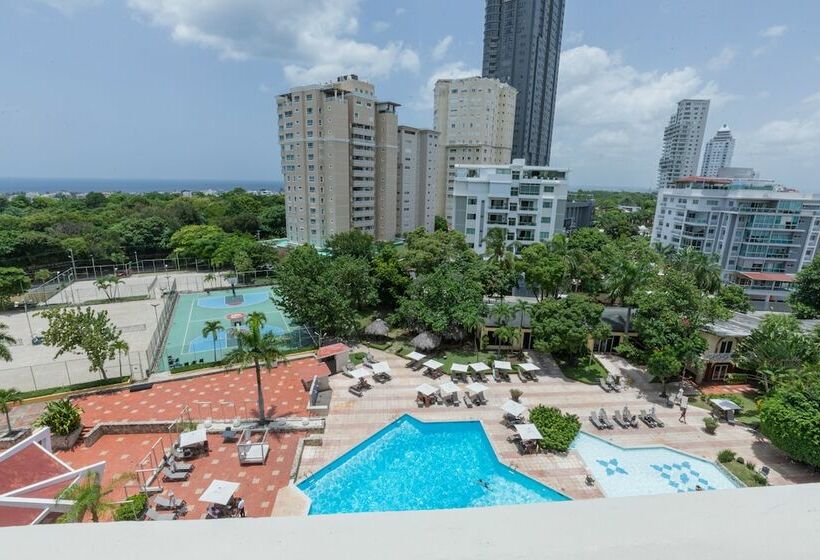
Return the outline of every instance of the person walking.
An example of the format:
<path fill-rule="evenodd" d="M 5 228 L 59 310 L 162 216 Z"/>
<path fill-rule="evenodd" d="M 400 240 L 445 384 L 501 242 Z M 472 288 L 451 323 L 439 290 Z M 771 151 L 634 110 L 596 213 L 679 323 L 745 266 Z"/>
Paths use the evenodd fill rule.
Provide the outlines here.
<path fill-rule="evenodd" d="M 243 518 L 246 516 L 245 513 L 245 503 L 244 498 L 239 497 L 241 498 L 238 499 L 237 506 L 238 512 L 240 517 Z"/>
<path fill-rule="evenodd" d="M 681 413 L 679 418 L 679 422 L 686 423 L 686 416 L 688 405 L 688 397 L 682 396 L 680 403 L 680 407 Z"/>

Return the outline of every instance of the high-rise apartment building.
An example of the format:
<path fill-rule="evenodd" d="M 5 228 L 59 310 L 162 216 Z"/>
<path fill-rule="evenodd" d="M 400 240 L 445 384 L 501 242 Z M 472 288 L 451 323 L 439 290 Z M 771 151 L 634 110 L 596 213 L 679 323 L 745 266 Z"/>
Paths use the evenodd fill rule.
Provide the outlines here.
<path fill-rule="evenodd" d="M 482 76 L 498 79 L 514 87 L 518 93 L 515 117 L 512 158 L 523 158 L 532 165 L 549 165 L 564 12 L 564 0 L 486 0 L 483 60 Z"/>
<path fill-rule="evenodd" d="M 730 179 L 706 177 L 684 177 L 675 182 L 672 187 L 659 190 L 651 242 L 679 248 L 692 247 L 718 259 L 724 282 L 743 286 L 756 308 L 764 310 L 786 301 L 796 274 L 815 257 L 820 233 L 820 198 L 776 186 L 773 182 L 757 179 Z"/>
<path fill-rule="evenodd" d="M 714 137 L 707 142 L 704 152 L 701 175 L 707 177 L 717 177 L 720 170 L 722 168 L 731 166 L 735 142 L 730 130 L 725 123 L 717 132 Z"/>
<path fill-rule="evenodd" d="M 435 84 L 434 127 L 439 134 L 439 145 L 437 195 L 437 215 L 450 216 L 452 198 L 452 181 L 455 175 L 455 164 L 510 164 L 516 101 L 516 89 L 495 79 L 476 77 L 469 78 L 440 80 Z"/>
<path fill-rule="evenodd" d="M 394 103 L 376 101 L 373 84 L 360 80 L 357 75 L 341 76 L 333 83 L 297 87 L 277 97 L 277 107 L 286 210 L 287 238 L 294 243 L 307 243 L 320 247 L 334 234 L 357 229 L 381 239 L 394 239 L 396 230 L 397 117 Z"/>
<path fill-rule="evenodd" d="M 516 251 L 527 245 L 551 239 L 555 233 L 563 231 L 567 193 L 568 170 L 542 166 L 530 166 L 525 164 L 524 160 L 516 159 L 509 165 L 457 165 L 455 170 L 453 211 L 447 218 L 455 229 L 465 235 L 467 243 L 479 254 L 486 252 L 485 238 L 490 229 L 499 228 L 504 230 L 509 243 L 516 243 Z"/>
<path fill-rule="evenodd" d="M 680 101 L 676 112 L 671 118 L 664 131 L 663 150 L 658 169 L 658 189 L 674 187 L 676 179 L 688 176 L 694 176 L 697 171 L 709 107 L 709 100 L 685 99 Z"/>
<path fill-rule="evenodd" d="M 437 182 L 439 178 L 437 170 L 439 132 L 427 129 L 420 129 L 407 126 L 398 126 L 398 158 L 397 181 L 398 189 L 396 209 L 397 234 L 407 233 L 421 227 L 428 231 L 433 231 L 437 207 Z"/>

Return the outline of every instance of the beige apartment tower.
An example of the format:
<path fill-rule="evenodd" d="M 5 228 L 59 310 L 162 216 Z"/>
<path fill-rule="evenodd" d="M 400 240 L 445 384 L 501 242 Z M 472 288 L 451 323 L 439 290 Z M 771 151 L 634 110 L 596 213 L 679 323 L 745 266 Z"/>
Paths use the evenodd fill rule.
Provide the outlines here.
<path fill-rule="evenodd" d="M 397 150 L 397 103 L 377 102 L 373 85 L 360 79 L 355 75 L 347 75 L 327 84 L 297 87 L 277 97 L 278 128 L 286 202 L 286 223 L 288 240 L 293 243 L 323 247 L 327 239 L 335 234 L 357 229 L 380 239 L 389 240 L 396 236 Z"/>
<path fill-rule="evenodd" d="M 397 169 L 398 179 L 398 192 L 396 208 L 397 234 L 403 234 L 422 227 L 427 231 L 433 232 L 437 207 L 437 191 L 436 187 L 438 179 L 437 166 L 439 132 L 427 129 L 422 129 L 406 126 L 398 126 L 399 152 Z"/>
<path fill-rule="evenodd" d="M 439 132 L 438 147 L 437 216 L 452 216 L 453 180 L 455 176 L 455 165 L 497 164 L 510 165 L 517 91 L 512 87 L 496 79 L 477 77 L 469 78 L 440 80 L 435 84 L 434 101 L 434 129 Z"/>

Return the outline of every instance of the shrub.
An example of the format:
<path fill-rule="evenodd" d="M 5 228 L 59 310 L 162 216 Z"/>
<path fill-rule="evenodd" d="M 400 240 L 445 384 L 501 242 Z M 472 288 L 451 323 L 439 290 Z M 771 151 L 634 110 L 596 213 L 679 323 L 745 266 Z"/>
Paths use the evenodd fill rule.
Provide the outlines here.
<path fill-rule="evenodd" d="M 736 453 L 729 449 L 725 449 L 720 451 L 718 455 L 718 461 L 721 463 L 728 463 L 734 460 L 736 456 Z"/>
<path fill-rule="evenodd" d="M 736 460 L 737 463 L 741 464 L 745 464 L 745 459 L 742 457 L 737 457 Z"/>
<path fill-rule="evenodd" d="M 753 480 L 758 484 L 762 486 L 764 486 L 768 485 L 768 479 L 762 474 L 758 472 L 755 472 L 752 476 Z"/>
<path fill-rule="evenodd" d="M 81 426 L 81 417 L 82 409 L 74 405 L 67 399 L 64 399 L 56 401 L 52 401 L 47 404 L 43 413 L 35 422 L 35 426 L 42 427 L 48 427 L 54 435 L 64 436 L 68 435 Z"/>
<path fill-rule="evenodd" d="M 123 503 L 118 506 L 113 515 L 115 521 L 132 521 L 140 519 L 147 508 L 148 500 L 148 496 L 142 492 L 128 497 Z"/>
<path fill-rule="evenodd" d="M 707 433 L 711 434 L 715 434 L 717 429 L 717 422 L 714 418 L 710 417 L 704 418 L 705 429 Z"/>
<path fill-rule="evenodd" d="M 514 388 L 510 390 L 510 393 L 512 400 L 518 402 L 523 393 L 524 392 L 519 389 Z"/>
<path fill-rule="evenodd" d="M 750 470 L 754 471 L 756 467 L 756 465 L 755 463 L 751 461 L 747 461 L 746 463 L 746 467 Z"/>
<path fill-rule="evenodd" d="M 530 420 L 542 435 L 544 439 L 539 443 L 543 449 L 561 452 L 566 452 L 580 430 L 581 424 L 577 416 L 567 413 L 563 413 L 557 408 L 540 405 L 533 408 L 530 412 Z"/>
<path fill-rule="evenodd" d="M 785 452 L 793 459 L 820 468 L 820 394 L 820 381 L 815 381 L 803 385 L 786 384 L 776 389 L 775 393 L 763 401 L 760 414 L 760 430 L 777 447 Z"/>

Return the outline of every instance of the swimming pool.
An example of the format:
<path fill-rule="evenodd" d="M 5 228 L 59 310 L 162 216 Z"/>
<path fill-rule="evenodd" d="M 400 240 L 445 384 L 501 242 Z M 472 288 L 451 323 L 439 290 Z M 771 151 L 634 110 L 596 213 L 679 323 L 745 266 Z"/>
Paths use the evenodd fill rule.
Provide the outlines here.
<path fill-rule="evenodd" d="M 465 508 L 569 500 L 566 496 L 500 463 L 497 458 L 480 423 L 475 421 L 425 423 L 406 414 L 297 485 L 312 501 L 309 515 L 340 513 Z"/>
<path fill-rule="evenodd" d="M 599 486 L 607 496 L 611 497 L 690 492 L 696 490 L 697 485 L 706 490 L 737 488 L 737 484 L 733 478 L 718 467 L 715 463 L 666 447 L 652 447 L 624 448 L 581 431 L 570 448 L 579 453 Z"/>

